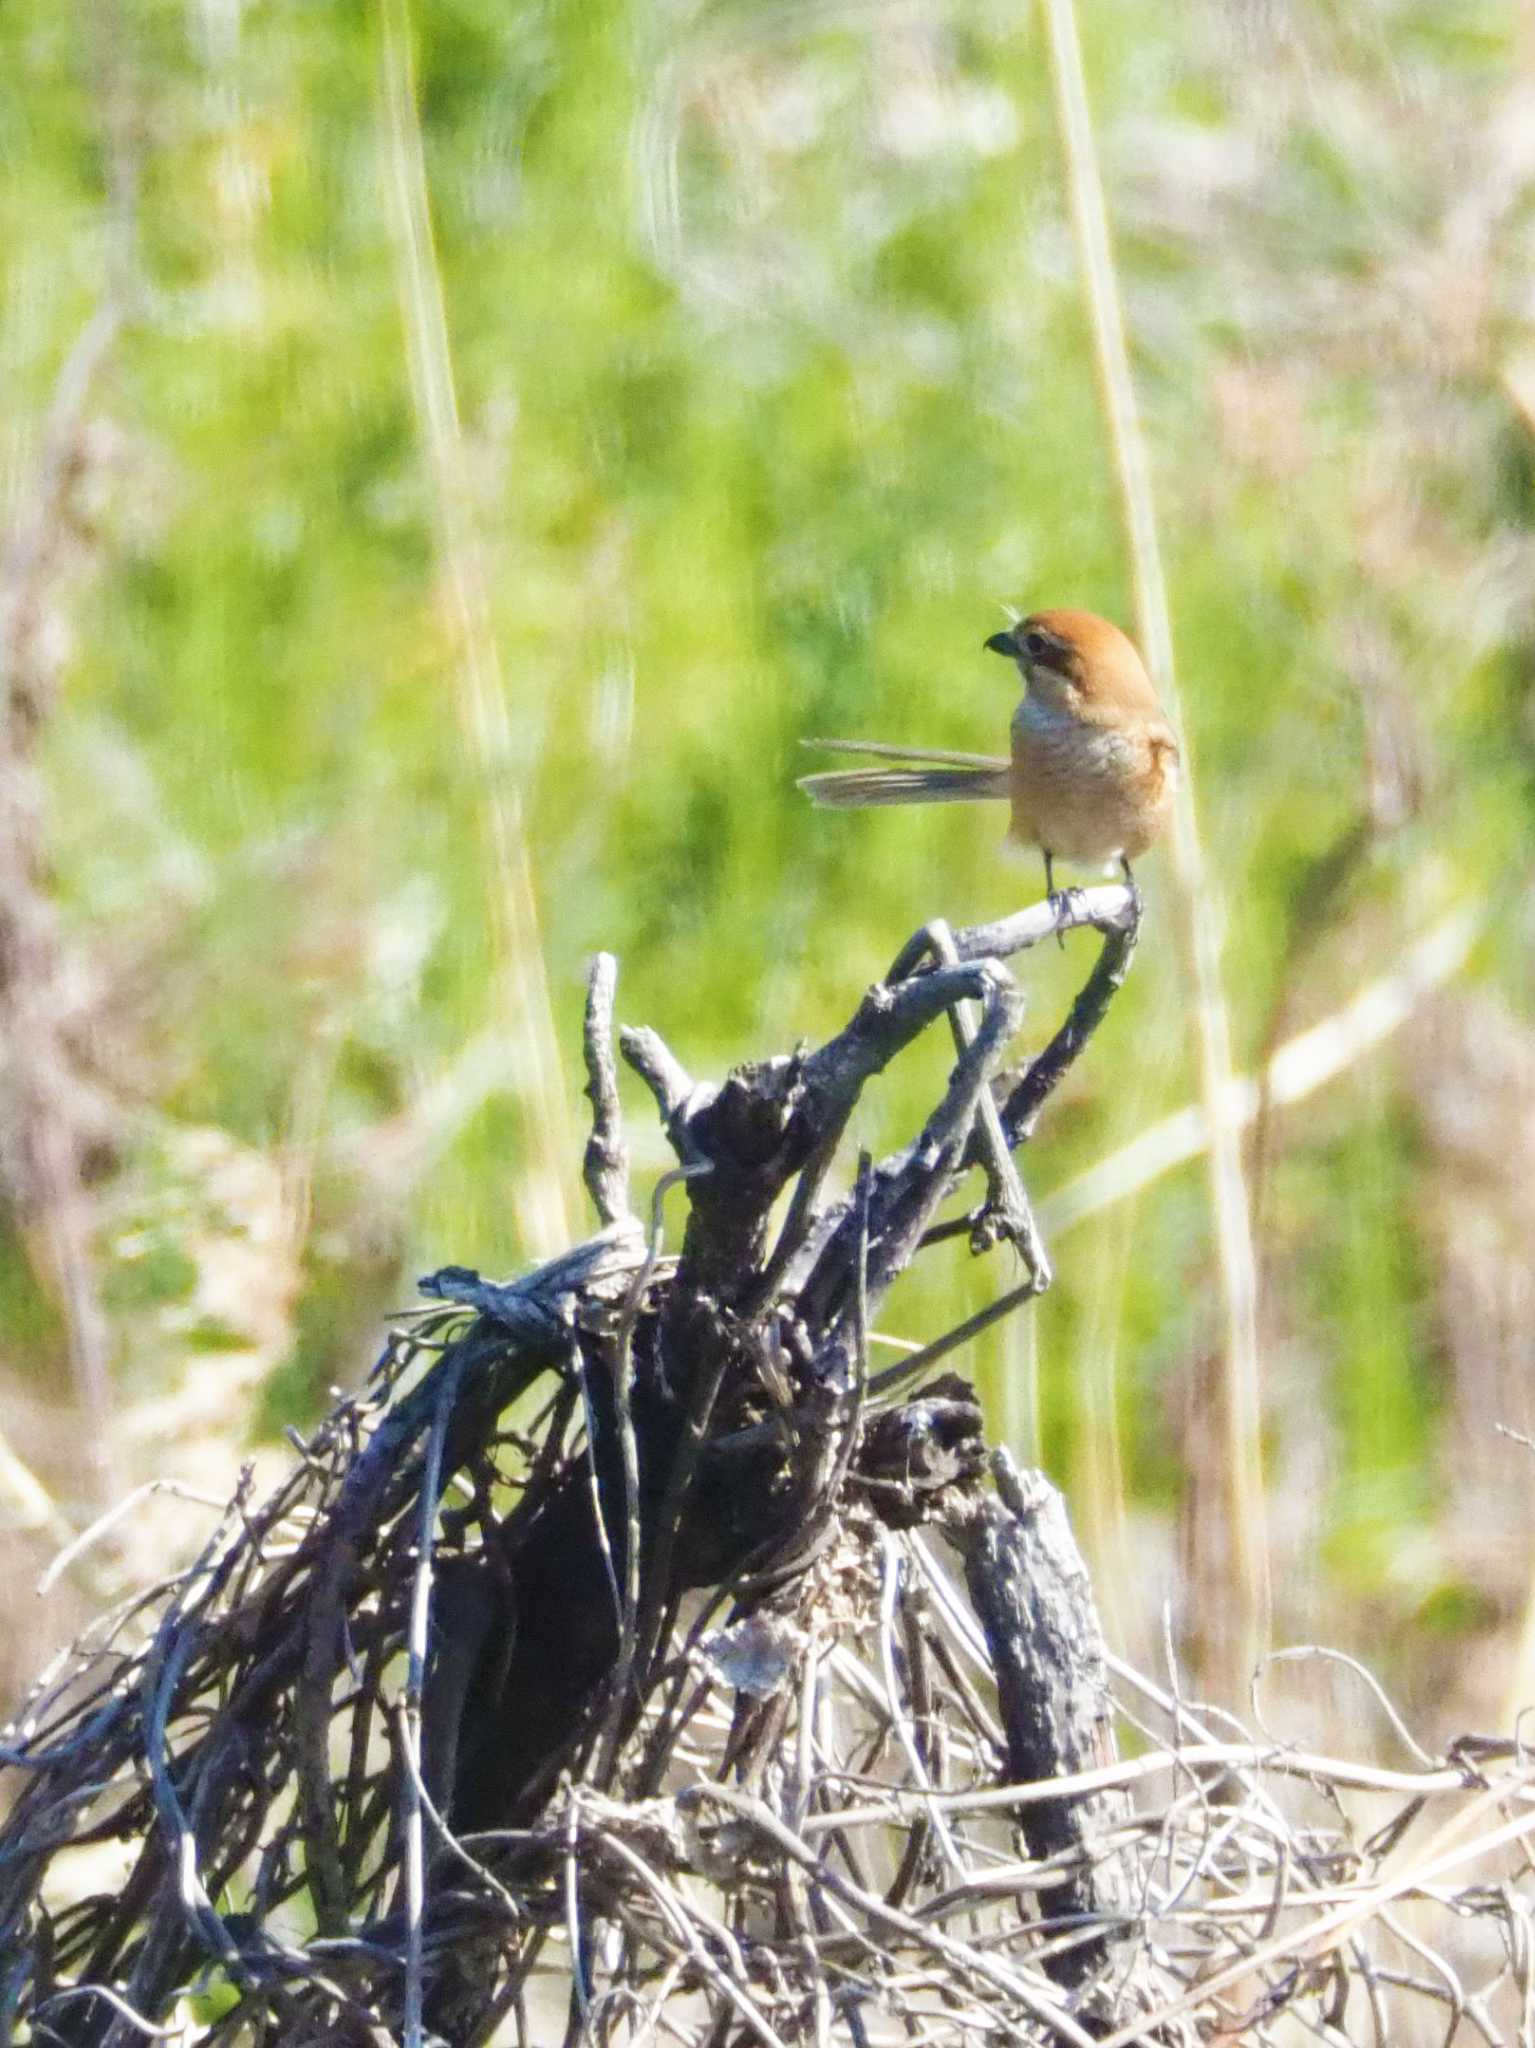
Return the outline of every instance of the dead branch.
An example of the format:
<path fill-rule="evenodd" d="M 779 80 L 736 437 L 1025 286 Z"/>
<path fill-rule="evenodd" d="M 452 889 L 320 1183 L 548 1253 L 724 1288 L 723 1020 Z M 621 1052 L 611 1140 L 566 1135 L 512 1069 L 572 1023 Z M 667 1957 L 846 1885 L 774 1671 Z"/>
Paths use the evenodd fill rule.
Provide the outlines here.
<path fill-rule="evenodd" d="M 0 2037 L 122 2048 L 174 2023 L 210 2044 L 583 2040 L 765 2043 L 1199 2041 L 1225 2029 L 1267 2042 L 1292 2010 L 1325 2037 L 1350 1970 L 1376 2006 L 1447 1996 L 1396 1909 L 1416 1888 L 1400 1844 L 1429 1801 L 1458 1801 L 1462 1831 L 1427 1866 L 1457 1914 L 1494 1859 L 1535 1833 L 1534 1768 L 1513 1745 L 1397 1776 L 1212 1737 L 1195 1710 L 1138 1679 L 1125 1696 L 1153 1753 L 1119 1763 L 1103 1642 L 1060 1499 L 1040 1476 L 989 1463 L 972 1389 L 933 1368 L 1048 1280 L 1014 1153 L 1100 1020 L 1132 957 L 1137 909 L 1127 890 L 1099 889 L 974 932 L 926 928 L 827 1043 L 697 1083 L 653 1031 L 621 1034 L 622 1055 L 650 1087 L 677 1158 L 646 1229 L 630 1212 L 611 1031 L 612 963 L 595 966 L 585 1028 L 593 1128 L 585 1170 L 604 1228 L 582 1246 L 508 1283 L 449 1266 L 422 1283 L 431 1305 L 402 1320 L 364 1391 L 338 1404 L 269 1500 L 240 1492 L 201 1558 L 162 1589 L 103 1623 L 41 1683 L 0 1747 L 13 1802 L 0 1834 Z M 869 1373 L 869 1329 L 895 1276 L 955 1221 L 940 1214 L 977 1174 L 981 1199 L 957 1220 L 978 1247 L 1006 1238 L 1025 1254 L 1024 1282 L 891 1373 Z M 838 1144 L 863 1087 L 920 1034 L 964 1005 L 949 1084 L 907 1144 L 835 1187 Z M 1065 1021 L 1022 1072 L 1001 1078 L 1022 1010 L 1006 958 L 1079 923 L 1101 931 L 1102 953 Z M 1530 1945 L 1510 1940 L 1501 1969 L 1456 1998 L 1472 2026 L 1530 1995 Z M 126 1880 L 102 1889 L 76 1875 L 109 1843 L 129 1852 Z M 1523 1866 L 1497 1873 L 1498 1925 L 1517 1927 Z M 1287 1823 L 1276 1786 L 1325 1790 L 1303 1828 Z M 666 1201 L 686 1206 L 677 1256 L 661 1246 Z M 946 1571 L 940 1541 L 961 1557 L 968 1597 Z"/>

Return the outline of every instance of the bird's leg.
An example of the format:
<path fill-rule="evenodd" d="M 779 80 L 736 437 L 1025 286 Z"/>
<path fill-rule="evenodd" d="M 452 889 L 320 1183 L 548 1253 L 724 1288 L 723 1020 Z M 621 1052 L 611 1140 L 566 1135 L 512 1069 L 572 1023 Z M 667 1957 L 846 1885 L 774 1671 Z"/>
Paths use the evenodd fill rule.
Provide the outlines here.
<path fill-rule="evenodd" d="M 1135 919 L 1138 925 L 1142 914 L 1143 906 L 1141 894 L 1134 878 L 1130 862 L 1127 856 L 1120 854 L 1120 865 L 1125 882 L 1131 894 Z"/>
<path fill-rule="evenodd" d="M 1047 901 L 1053 917 L 1059 919 L 1067 909 L 1068 892 L 1057 892 L 1054 883 L 1054 858 L 1051 850 L 1045 849 L 1043 853 L 1047 891 Z M 1064 933 L 1057 923 L 1056 934 L 1058 947 L 1064 949 Z"/>
<path fill-rule="evenodd" d="M 1050 1285 L 1051 1269 L 1027 1197 L 1002 1128 L 999 1111 L 989 1086 L 981 1090 L 977 1105 L 975 1137 L 987 1182 L 987 1199 L 971 1225 L 971 1250 L 979 1254 L 1003 1238 L 1014 1244 L 1031 1280 L 1041 1292 Z M 958 964 L 958 953 L 947 922 L 938 918 L 927 927 L 924 935 L 935 962 L 943 967 Z M 957 1052 L 963 1054 L 973 1040 L 973 1031 L 965 1004 L 955 1003 L 948 1011 Z"/>

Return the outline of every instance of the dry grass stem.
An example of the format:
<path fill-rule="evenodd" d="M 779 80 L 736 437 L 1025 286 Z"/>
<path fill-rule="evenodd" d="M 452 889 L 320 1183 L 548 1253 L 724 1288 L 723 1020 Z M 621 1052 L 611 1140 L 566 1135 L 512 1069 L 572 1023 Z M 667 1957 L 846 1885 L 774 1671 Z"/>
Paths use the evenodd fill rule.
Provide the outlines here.
<path fill-rule="evenodd" d="M 458 707 L 470 774 L 479 794 L 486 874 L 488 925 L 495 939 L 496 982 L 507 1027 L 518 1053 L 506 1074 L 519 1075 L 530 1172 L 518 1199 L 524 1241 L 536 1255 L 551 1254 L 573 1234 L 575 1210 L 569 1187 L 573 1141 L 545 972 L 532 864 L 525 836 L 505 690 L 492 622 L 488 577 L 466 465 L 441 279 L 435 255 L 415 90 L 409 0 L 380 0 L 383 57 L 381 141 L 413 393 L 433 496 L 444 608 L 456 657 Z"/>
<path fill-rule="evenodd" d="M 1209 1474 L 1195 1474 L 1192 1485 L 1215 1484 L 1220 1507 L 1208 1516 L 1209 1537 L 1193 1557 L 1194 1605 L 1204 1612 L 1210 1675 L 1217 1691 L 1237 1698 L 1267 1634 L 1269 1599 L 1257 1336 L 1257 1271 L 1238 1125 L 1228 1109 L 1234 1075 L 1230 1023 L 1220 964 L 1220 913 L 1206 869 L 1195 801 L 1193 761 L 1183 726 L 1184 769 L 1178 787 L 1172 839 L 1177 899 L 1191 963 L 1199 1075 L 1224 1326 L 1219 1378 L 1220 1452 Z M 1179 703 L 1166 584 L 1161 564 L 1150 462 L 1140 421 L 1072 0 L 1046 0 L 1045 10 L 1070 200 L 1095 347 L 1100 392 L 1116 467 L 1134 590 L 1137 633 L 1152 678 L 1176 721 Z"/>

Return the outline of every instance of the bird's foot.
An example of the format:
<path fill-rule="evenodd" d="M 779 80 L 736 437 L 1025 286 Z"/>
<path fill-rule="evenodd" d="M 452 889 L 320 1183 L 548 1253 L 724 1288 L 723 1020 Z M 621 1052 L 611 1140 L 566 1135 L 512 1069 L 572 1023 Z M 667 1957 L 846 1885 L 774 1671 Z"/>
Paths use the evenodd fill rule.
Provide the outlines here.
<path fill-rule="evenodd" d="M 1074 886 L 1059 890 L 1050 888 L 1047 897 L 1047 904 L 1056 922 L 1056 934 L 1058 946 L 1064 949 L 1064 931 L 1067 927 L 1067 920 L 1074 922 L 1080 891 Z"/>
<path fill-rule="evenodd" d="M 1064 948 L 1064 936 L 1061 920 L 1069 911 L 1070 890 L 1057 891 L 1054 880 L 1054 854 L 1047 849 L 1044 853 L 1044 864 L 1048 906 L 1056 923 L 1056 934 L 1059 947 Z"/>

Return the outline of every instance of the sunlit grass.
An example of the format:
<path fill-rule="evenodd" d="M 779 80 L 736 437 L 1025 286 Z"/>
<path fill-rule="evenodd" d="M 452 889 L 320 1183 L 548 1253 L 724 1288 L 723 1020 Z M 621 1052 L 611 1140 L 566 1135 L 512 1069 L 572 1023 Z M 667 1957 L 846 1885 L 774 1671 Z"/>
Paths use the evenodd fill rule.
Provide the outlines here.
<path fill-rule="evenodd" d="M 142 308 L 113 361 L 58 610 L 61 702 L 46 745 L 56 889 L 92 985 L 91 1042 L 124 1118 L 121 1184 L 154 1173 L 158 1127 L 212 1128 L 275 1159 L 291 1196 L 295 1283 L 284 1398 L 298 1404 L 362 1369 L 371 1324 L 422 1268 L 451 1259 L 505 1271 L 538 1248 L 517 1200 L 533 1169 L 516 1028 L 504 1075 L 465 1054 L 505 1027 L 495 968 L 507 878 L 487 852 L 486 811 L 516 798 L 571 1128 L 584 962 L 598 945 L 620 956 L 620 1015 L 657 1026 L 699 1075 L 834 1028 L 918 923 L 995 916 L 1039 888 L 986 815 L 822 817 L 796 795 L 798 738 L 821 732 L 997 747 L 1010 698 L 980 646 L 1004 601 L 1082 602 L 1129 619 L 1130 593 L 1037 35 L 1025 15 L 737 10 L 417 10 L 420 163 L 459 425 L 456 507 L 482 563 L 478 651 L 501 671 L 507 759 L 465 745 L 462 626 L 445 602 L 442 501 L 414 392 L 374 12 L 280 4 L 230 16 L 127 8 L 143 109 Z M 1527 1014 L 1527 934 L 1516 906 L 1535 804 L 1524 599 L 1532 508 L 1527 430 L 1501 383 L 1503 306 L 1524 262 L 1496 187 L 1497 148 L 1451 150 L 1499 110 L 1486 27 L 1439 33 L 1412 7 L 1356 40 L 1307 9 L 1273 45 L 1115 6 L 1088 11 L 1087 57 L 1165 544 L 1187 736 L 1199 765 L 1207 863 L 1219 884 L 1235 1066 L 1252 1068 L 1283 993 L 1291 1033 L 1337 1012 L 1453 904 L 1505 893 L 1479 968 L 1500 1002 Z M 1415 1124 L 1432 1073 L 1410 1048 L 1285 1113 L 1262 1245 L 1269 1374 L 1312 1360 L 1338 1450 L 1327 1568 L 1345 1598 L 1350 1528 L 1386 1557 L 1435 1499 L 1435 1375 L 1448 1341 L 1422 1221 L 1449 1169 Z M 1218 1335 L 1208 1218 L 1193 1164 L 1061 1239 L 1058 1284 L 1034 1330 L 1042 1452 L 1083 1481 L 1088 1531 L 1123 1559 L 1138 1516 L 1170 1528 L 1183 1474 L 1182 1395 Z M 25 497 L 33 421 L 102 276 L 100 94 L 41 0 L 10 9 L 0 122 L 16 172 L 0 195 L 5 503 Z M 1164 855 L 1146 863 L 1149 928 L 1124 1000 L 1031 1150 L 1030 1183 L 1046 1197 L 1197 1093 Z M 958 1254 L 896 1294 L 891 1326 L 921 1336 L 989 1297 L 1002 1275 Z M 940 1048 L 916 1051 L 878 1092 L 853 1140 L 888 1146 L 911 1131 L 945 1065 Z M 1293 941 L 1318 866 L 1361 816 L 1374 836 L 1308 949 Z M 48 1320 L 13 1250 L 0 1265 L 14 1376 Z M 1018 1335 L 991 1334 L 973 1361 L 996 1417 L 1020 1415 Z M 1337 1613 L 1308 1553 L 1281 1598 L 1280 1631 L 1325 1632 Z M 1047 1032 L 1082 963 L 1030 958 L 1026 1045 Z M 1281 1383 L 1268 1448 L 1305 1417 Z M 660 1158 L 632 1091 L 641 1160 Z"/>

